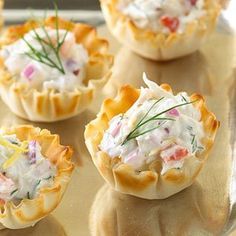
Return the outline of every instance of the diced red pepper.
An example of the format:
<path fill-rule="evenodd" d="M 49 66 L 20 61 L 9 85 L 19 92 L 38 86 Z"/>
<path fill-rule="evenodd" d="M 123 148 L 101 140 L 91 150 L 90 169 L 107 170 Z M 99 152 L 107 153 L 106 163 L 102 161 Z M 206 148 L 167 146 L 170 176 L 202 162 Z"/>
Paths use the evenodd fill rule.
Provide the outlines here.
<path fill-rule="evenodd" d="M 191 5 L 194 6 L 196 5 L 197 0 L 190 0 Z"/>
<path fill-rule="evenodd" d="M 172 32 L 176 32 L 177 28 L 178 30 L 179 24 L 179 19 L 176 17 L 163 16 L 161 19 L 161 22 L 165 27 L 170 28 L 168 29 Z"/>
<path fill-rule="evenodd" d="M 188 153 L 187 149 L 181 148 L 182 149 L 177 149 L 175 153 L 167 158 L 168 161 L 174 160 L 175 161 L 180 160 L 188 154 Z"/>
<path fill-rule="evenodd" d="M 163 159 L 165 162 L 172 161 L 176 161 L 180 160 L 184 158 L 188 155 L 188 150 L 185 148 L 178 145 L 173 145 L 175 146 L 170 146 L 164 150 L 163 151 L 161 155 Z M 169 150 L 172 154 L 170 155 L 168 154 Z"/>
<path fill-rule="evenodd" d="M 185 148 L 180 148 L 178 149 L 177 149 L 174 155 L 169 158 L 173 159 L 172 158 L 175 160 L 180 160 L 188 154 L 188 150 Z"/>
<path fill-rule="evenodd" d="M 80 72 L 79 68 L 78 70 L 73 71 L 73 74 L 77 76 L 78 76 Z"/>
<path fill-rule="evenodd" d="M 177 109 L 175 108 L 169 111 L 168 112 L 169 115 L 178 117 L 179 115 L 179 113 Z"/>
<path fill-rule="evenodd" d="M 0 199 L 0 205 L 4 205 L 5 203 L 6 202 L 2 199 Z"/>

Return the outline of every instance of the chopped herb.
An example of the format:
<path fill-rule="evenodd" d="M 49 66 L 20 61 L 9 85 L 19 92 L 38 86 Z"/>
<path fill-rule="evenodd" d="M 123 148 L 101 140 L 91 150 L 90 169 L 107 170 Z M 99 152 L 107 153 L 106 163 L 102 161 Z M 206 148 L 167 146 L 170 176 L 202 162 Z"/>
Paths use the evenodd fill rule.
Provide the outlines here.
<path fill-rule="evenodd" d="M 192 131 L 193 127 L 191 126 L 187 126 L 187 129 L 190 131 Z"/>
<path fill-rule="evenodd" d="M 11 196 L 18 191 L 18 189 L 16 189 L 14 190 L 10 193 Z"/>
<path fill-rule="evenodd" d="M 192 152 L 194 153 L 197 149 L 197 140 L 195 139 L 195 135 L 192 137 L 194 137 L 191 143 L 192 145 Z"/>
<path fill-rule="evenodd" d="M 53 177 L 51 176 L 48 177 L 43 179 L 46 180 L 48 180 Z"/>
<path fill-rule="evenodd" d="M 191 134 L 192 138 L 191 144 L 193 145 L 194 141 L 195 141 L 196 135 Z"/>
<path fill-rule="evenodd" d="M 205 149 L 201 146 L 198 146 L 196 138 L 196 135 L 194 134 L 190 134 L 192 137 L 191 146 L 192 144 L 192 151 L 193 153 L 198 150 L 202 150 Z"/>
<path fill-rule="evenodd" d="M 27 192 L 27 198 L 30 199 L 30 194 L 31 193 Z"/>
<path fill-rule="evenodd" d="M 13 140 L 9 140 L 12 144 L 19 145 L 19 143 L 18 142 Z"/>
<path fill-rule="evenodd" d="M 181 94 L 182 100 L 182 101 L 187 102 L 187 99 L 182 95 Z"/>
<path fill-rule="evenodd" d="M 197 144 L 196 135 L 194 134 L 190 134 L 192 137 L 191 143 L 192 147 L 192 152 L 194 153 L 195 152 L 197 148 Z"/>
<path fill-rule="evenodd" d="M 40 183 L 41 183 L 41 178 L 36 184 L 35 188 L 37 188 Z"/>
<path fill-rule="evenodd" d="M 197 142 L 194 142 L 192 148 L 192 152 L 194 153 L 197 149 Z"/>

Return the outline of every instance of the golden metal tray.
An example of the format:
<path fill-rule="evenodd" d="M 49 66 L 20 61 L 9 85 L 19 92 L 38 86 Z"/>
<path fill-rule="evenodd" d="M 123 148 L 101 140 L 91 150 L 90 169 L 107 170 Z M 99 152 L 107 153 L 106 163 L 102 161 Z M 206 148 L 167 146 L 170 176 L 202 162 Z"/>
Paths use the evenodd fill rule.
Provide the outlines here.
<path fill-rule="evenodd" d="M 65 121 L 50 124 L 44 123 L 34 123 L 18 118 L 0 101 L 0 123 L 3 127 L 18 124 L 32 124 L 59 134 L 63 144 L 71 145 L 75 151 L 74 159 L 77 165 L 72 177 L 72 180 L 60 205 L 52 214 L 41 221 L 33 227 L 20 230 L 0 230 L 0 236 L 79 236 L 95 235 L 100 236 L 128 236 L 189 235 L 193 236 L 218 235 L 228 235 L 233 232 L 233 228 L 236 222 L 236 175 L 236 166 L 235 162 L 236 154 L 236 73 L 233 69 L 236 65 L 236 36 L 227 33 L 223 30 L 215 32 L 211 39 L 198 52 L 180 59 L 167 62 L 159 63 L 141 58 L 126 48 L 120 46 L 114 38 L 110 35 L 105 27 L 99 27 L 99 34 L 109 39 L 112 53 L 116 54 L 115 64 L 113 70 L 113 76 L 106 86 L 96 94 L 96 99 L 89 109 L 76 117 Z M 121 85 L 129 83 L 137 87 L 142 85 L 142 74 L 145 70 L 149 78 L 159 83 L 169 83 L 176 92 L 183 90 L 189 93 L 196 92 L 203 94 L 207 101 L 208 107 L 215 113 L 221 124 L 213 149 L 205 166 L 194 184 L 187 189 L 165 200 L 145 200 L 115 192 L 106 185 L 94 166 L 85 146 L 83 135 L 85 125 L 94 118 L 104 98 L 108 96 L 114 96 Z"/>

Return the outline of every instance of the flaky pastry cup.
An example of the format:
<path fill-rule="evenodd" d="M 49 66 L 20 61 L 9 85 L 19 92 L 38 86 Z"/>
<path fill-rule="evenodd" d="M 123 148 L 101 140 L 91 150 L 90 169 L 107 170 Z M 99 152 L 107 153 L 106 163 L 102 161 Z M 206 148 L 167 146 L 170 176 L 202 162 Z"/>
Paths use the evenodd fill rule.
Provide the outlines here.
<path fill-rule="evenodd" d="M 216 0 L 205 0 L 205 4 L 206 14 L 200 18 L 188 24 L 182 34 L 175 33 L 165 34 L 160 32 L 156 33 L 149 29 L 142 29 L 137 27 L 130 18 L 122 14 L 117 8 L 117 4 L 119 4 L 120 0 L 100 0 L 101 4 L 101 8 L 109 29 L 116 38 L 123 44 L 138 54 L 146 58 L 160 61 L 174 59 L 191 53 L 199 49 L 201 45 L 209 36 L 215 27 L 220 10 L 220 8 Z"/>
<path fill-rule="evenodd" d="M 164 199 L 182 190 L 191 185 L 199 173 L 208 156 L 209 151 L 213 144 L 214 140 L 219 124 L 214 114 L 207 109 L 204 99 L 201 95 L 194 94 L 190 97 L 191 101 L 197 101 L 192 104 L 201 112 L 201 119 L 205 133 L 204 137 L 201 141 L 205 149 L 197 156 L 191 156 L 185 159 L 183 167 L 179 169 L 170 169 L 163 175 L 161 175 L 162 163 L 159 157 L 149 165 L 145 171 L 135 171 L 133 167 L 122 162 L 120 158 L 112 158 L 107 154 L 99 149 L 99 145 L 103 137 L 104 133 L 109 127 L 109 121 L 116 115 L 124 113 L 133 105 L 140 95 L 140 90 L 127 85 L 121 88 L 115 99 L 108 99 L 104 101 L 96 119 L 92 121 L 86 126 L 85 133 L 85 141 L 88 149 L 92 157 L 93 162 L 103 177 L 115 190 L 128 194 L 147 199 Z M 172 94 L 172 90 L 170 86 L 166 84 L 162 84 L 161 87 Z"/>
<path fill-rule="evenodd" d="M 14 76 L 10 74 L 4 65 L 3 58 L 0 57 L 0 91 L 2 99 L 15 114 L 21 117 L 32 121 L 45 122 L 51 122 L 66 119 L 75 116 L 89 106 L 93 99 L 95 91 L 101 88 L 106 83 L 110 76 L 110 69 L 113 63 L 113 56 L 108 54 L 108 49 L 109 43 L 105 40 L 98 37 L 95 28 L 86 24 L 78 23 L 77 24 L 58 18 L 58 25 L 59 29 L 66 29 L 74 33 L 78 44 L 82 44 L 88 52 L 89 56 L 89 60 L 86 66 L 86 76 L 83 82 L 83 86 L 77 86 L 73 91 L 67 92 L 59 92 L 51 89 L 41 90 L 30 88 L 28 84 L 22 83 L 14 79 Z M 39 23 L 31 21 L 19 26 L 15 26 L 9 27 L 0 39 L 0 47 L 10 44 L 22 37 L 22 36 L 33 28 L 39 27 Z M 51 17 L 46 19 L 43 23 L 46 27 L 55 28 L 55 17 Z"/>
<path fill-rule="evenodd" d="M 51 134 L 48 130 L 44 129 L 36 128 L 32 126 L 22 125 L 24 126 L 18 126 L 4 130 L 6 134 L 16 134 L 17 138 L 22 141 L 27 140 L 36 140 L 40 145 L 42 154 L 52 163 L 56 166 L 57 172 L 54 179 L 53 185 L 50 187 L 40 189 L 38 194 L 35 198 L 31 199 L 25 199 L 21 200 L 19 204 L 15 205 L 12 201 L 7 202 L 3 205 L 0 205 L 0 229 L 3 228 L 17 229 L 32 226 L 40 220 L 52 212 L 57 206 L 60 202 L 66 189 L 70 179 L 74 166 L 72 162 L 71 163 L 72 149 L 69 147 L 60 145 L 59 136 Z"/>

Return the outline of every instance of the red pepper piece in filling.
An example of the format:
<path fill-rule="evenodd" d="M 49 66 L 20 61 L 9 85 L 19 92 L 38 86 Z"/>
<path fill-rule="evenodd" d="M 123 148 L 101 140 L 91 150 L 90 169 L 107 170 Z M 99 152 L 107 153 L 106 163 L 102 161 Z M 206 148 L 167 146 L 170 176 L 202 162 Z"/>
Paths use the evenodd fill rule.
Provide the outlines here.
<path fill-rule="evenodd" d="M 178 30 L 179 23 L 179 19 L 176 17 L 172 17 L 165 16 L 161 17 L 161 22 L 165 27 L 170 28 L 168 29 L 172 32 L 176 32 L 177 28 Z"/>
<path fill-rule="evenodd" d="M 161 156 L 164 161 L 164 162 L 168 163 L 166 162 L 173 161 L 178 161 L 184 158 L 188 155 L 188 150 L 185 148 L 178 145 L 173 145 L 172 147 L 172 145 L 168 147 L 162 151 Z"/>
<path fill-rule="evenodd" d="M 5 201 L 2 199 L 0 199 L 0 206 L 5 204 Z"/>
<path fill-rule="evenodd" d="M 73 71 L 73 74 L 77 76 L 80 72 L 79 68 L 78 70 Z"/>
<path fill-rule="evenodd" d="M 197 0 L 190 0 L 191 5 L 194 6 L 196 5 Z"/>
<path fill-rule="evenodd" d="M 181 148 L 177 149 L 174 155 L 170 157 L 171 159 L 176 160 L 180 160 L 184 157 L 187 156 L 188 152 L 189 151 L 185 148 Z"/>

